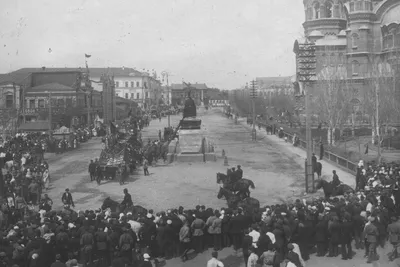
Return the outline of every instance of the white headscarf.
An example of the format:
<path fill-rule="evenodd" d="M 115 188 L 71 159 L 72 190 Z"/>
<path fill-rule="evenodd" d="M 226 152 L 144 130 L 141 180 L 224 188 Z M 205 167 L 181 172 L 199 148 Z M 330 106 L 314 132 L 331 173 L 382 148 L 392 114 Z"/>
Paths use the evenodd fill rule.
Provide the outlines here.
<path fill-rule="evenodd" d="M 298 254 L 301 264 L 304 267 L 306 267 L 305 262 L 302 257 L 301 254 L 300 249 L 298 245 L 299 244 L 293 243 L 291 244 L 294 246 L 293 253 L 294 251 L 297 255 Z"/>
<path fill-rule="evenodd" d="M 266 234 L 270 239 L 273 245 L 274 244 L 275 244 L 276 241 L 275 236 L 273 233 L 269 232 L 266 233 Z"/>

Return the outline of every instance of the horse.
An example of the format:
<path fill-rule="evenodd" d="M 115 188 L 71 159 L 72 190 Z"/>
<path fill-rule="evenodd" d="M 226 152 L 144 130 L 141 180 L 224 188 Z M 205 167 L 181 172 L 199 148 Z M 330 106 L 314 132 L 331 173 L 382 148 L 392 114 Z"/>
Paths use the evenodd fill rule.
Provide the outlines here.
<path fill-rule="evenodd" d="M 322 166 L 321 162 L 315 162 L 315 164 L 313 164 L 313 173 L 317 173 L 319 179 L 321 176 L 322 170 Z"/>
<path fill-rule="evenodd" d="M 243 208 L 243 210 L 249 214 L 254 215 L 258 213 L 260 208 L 260 204 L 258 200 L 254 198 L 249 197 L 242 200 L 238 195 L 225 188 L 221 187 L 218 193 L 217 198 L 220 199 L 224 196 L 227 201 L 229 209 L 230 208 L 235 209 L 239 207 Z"/>
<path fill-rule="evenodd" d="M 332 184 L 333 183 L 322 179 L 318 179 L 316 182 L 316 189 L 318 190 L 322 188 L 324 192 L 326 198 L 338 196 L 355 192 L 355 190 L 351 188 L 351 187 L 347 185 L 342 183 L 335 188 L 334 187 Z"/>
<path fill-rule="evenodd" d="M 109 208 L 112 211 L 110 212 L 115 212 L 119 214 L 121 212 L 128 213 L 126 212 L 131 212 L 134 216 L 139 214 L 143 215 L 147 214 L 147 209 L 139 205 L 132 206 L 130 207 L 125 207 L 127 208 L 122 207 L 120 203 L 114 200 L 113 200 L 109 197 L 107 197 L 103 202 L 102 206 L 101 207 L 102 210 L 105 210 Z"/>
<path fill-rule="evenodd" d="M 223 183 L 223 187 L 230 190 L 234 192 L 237 192 L 245 197 L 250 197 L 250 192 L 249 188 L 255 189 L 255 185 L 252 180 L 244 178 L 240 179 L 236 182 L 234 183 L 230 183 L 229 180 L 229 176 L 225 174 L 221 173 L 217 173 L 217 184 Z"/>

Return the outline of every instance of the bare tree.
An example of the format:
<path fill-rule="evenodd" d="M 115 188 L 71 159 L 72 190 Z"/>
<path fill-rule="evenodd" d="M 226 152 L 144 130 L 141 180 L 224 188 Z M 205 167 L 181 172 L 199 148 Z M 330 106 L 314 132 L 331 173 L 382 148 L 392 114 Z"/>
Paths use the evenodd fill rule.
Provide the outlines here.
<path fill-rule="evenodd" d="M 395 120 L 399 118 L 400 112 L 400 104 L 396 94 L 396 83 L 395 76 L 396 72 L 392 65 L 385 60 L 375 57 L 370 59 L 370 68 L 367 74 L 367 86 L 365 89 L 365 93 L 363 103 L 364 112 L 370 117 L 373 128 L 373 142 L 377 144 L 378 150 L 378 161 L 381 162 L 381 146 L 385 136 L 391 123 L 395 122 Z"/>
<path fill-rule="evenodd" d="M 344 65 L 333 61 L 328 55 L 325 59 L 324 68 L 317 74 L 317 83 L 318 89 L 314 98 L 315 100 L 312 104 L 314 112 L 318 114 L 320 121 L 325 122 L 328 126 L 327 140 L 330 145 L 335 145 L 335 139 L 333 135 L 336 129 L 342 129 L 342 125 L 346 122 L 351 112 L 350 91 L 347 80 L 347 71 Z"/>

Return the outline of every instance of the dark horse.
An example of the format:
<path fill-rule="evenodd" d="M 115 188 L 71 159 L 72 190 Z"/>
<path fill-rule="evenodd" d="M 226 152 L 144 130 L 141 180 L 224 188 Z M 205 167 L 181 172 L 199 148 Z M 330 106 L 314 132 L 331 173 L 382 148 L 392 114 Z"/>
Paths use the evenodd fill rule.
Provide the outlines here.
<path fill-rule="evenodd" d="M 138 205 L 129 207 L 122 207 L 121 204 L 116 201 L 113 200 L 109 197 L 107 197 L 103 202 L 102 206 L 101 207 L 102 210 L 105 210 L 109 208 L 112 211 L 110 212 L 115 212 L 119 214 L 121 212 L 126 212 L 124 213 L 131 212 L 134 216 L 137 215 L 146 215 L 147 213 L 147 209 L 143 208 L 144 207 Z"/>
<path fill-rule="evenodd" d="M 317 190 L 321 189 L 321 187 L 324 191 L 325 196 L 326 198 L 333 197 L 350 193 L 354 193 L 355 191 L 349 185 L 343 184 L 338 185 L 336 188 L 331 184 L 333 183 L 322 179 L 317 179 L 315 185 Z"/>
<path fill-rule="evenodd" d="M 240 179 L 236 182 L 232 183 L 230 180 L 230 176 L 229 178 L 228 175 L 221 173 L 217 173 L 217 182 L 218 184 L 223 183 L 223 187 L 230 190 L 234 192 L 238 192 L 238 194 L 243 196 L 246 197 L 250 197 L 250 192 L 249 188 L 255 189 L 255 186 L 252 180 L 244 178 Z"/>
<path fill-rule="evenodd" d="M 321 176 L 322 170 L 322 166 L 321 162 L 315 162 L 313 165 L 313 173 L 317 173 L 319 179 Z"/>
<path fill-rule="evenodd" d="M 239 207 L 243 208 L 245 212 L 249 214 L 254 215 L 258 213 L 260 208 L 260 204 L 258 200 L 254 198 L 249 197 L 242 200 L 237 194 L 235 194 L 229 190 L 222 187 L 221 186 L 217 196 L 219 200 L 220 199 L 224 196 L 227 201 L 229 209 L 230 208 L 235 209 Z"/>

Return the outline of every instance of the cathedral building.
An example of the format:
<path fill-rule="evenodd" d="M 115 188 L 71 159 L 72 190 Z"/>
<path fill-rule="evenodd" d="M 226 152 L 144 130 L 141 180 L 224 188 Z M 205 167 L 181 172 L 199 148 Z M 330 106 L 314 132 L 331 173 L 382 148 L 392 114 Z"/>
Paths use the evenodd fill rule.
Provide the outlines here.
<path fill-rule="evenodd" d="M 377 64 L 391 70 L 384 73 L 390 73 L 389 78 L 395 90 L 399 93 L 400 85 L 400 0 L 304 0 L 305 16 L 305 22 L 303 23 L 305 38 L 296 41 L 303 43 L 307 40 L 316 44 L 316 80 L 311 86 L 311 92 L 315 93 L 323 88 L 322 83 L 334 78 L 344 82 L 349 90 L 354 112 L 361 116 L 362 110 L 362 102 L 365 95 L 366 88 L 371 85 L 371 80 L 377 68 Z"/>

